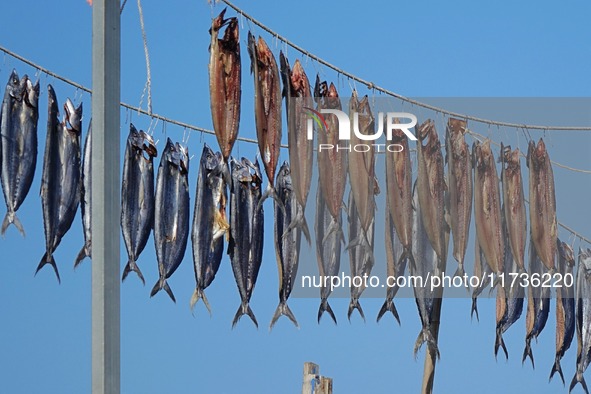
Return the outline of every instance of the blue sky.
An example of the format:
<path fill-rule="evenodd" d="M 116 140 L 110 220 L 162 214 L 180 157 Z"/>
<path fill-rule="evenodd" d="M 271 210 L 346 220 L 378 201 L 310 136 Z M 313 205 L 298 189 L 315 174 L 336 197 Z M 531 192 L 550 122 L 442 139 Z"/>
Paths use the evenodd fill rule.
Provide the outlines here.
<path fill-rule="evenodd" d="M 230 324 L 240 301 L 228 259 L 225 255 L 218 276 L 207 292 L 214 313 L 211 319 L 201 303 L 192 316 L 188 304 L 195 285 L 190 248 L 170 284 L 179 302 L 173 304 L 163 292 L 150 300 L 149 292 L 158 275 L 152 237 L 138 263 L 147 280 L 145 288 L 133 275 L 121 286 L 121 356 L 123 393 L 299 393 L 303 361 L 319 363 L 322 374 L 333 377 L 335 393 L 361 393 L 416 392 L 420 390 L 424 353 L 415 361 L 411 351 L 421 326 L 413 298 L 397 300 L 402 327 L 387 315 L 379 325 L 373 321 L 384 299 L 362 299 L 368 323 L 354 316 L 350 325 L 346 320 L 347 299 L 335 299 L 331 302 L 340 324 L 335 327 L 327 318 L 316 324 L 318 298 L 292 298 L 289 303 L 301 326 L 299 330 L 283 317 L 270 334 L 267 328 L 277 303 L 277 271 L 272 240 L 272 202 L 265 203 L 267 234 L 262 267 L 251 304 L 261 326 L 258 331 L 244 318 L 233 331 Z M 591 92 L 591 29 L 588 22 L 589 2 L 444 2 L 428 1 L 355 3 L 303 0 L 296 3 L 236 1 L 237 5 L 282 35 L 339 67 L 405 96 L 526 97 L 588 97 Z M 24 240 L 13 227 L 0 242 L 4 286 L 0 286 L 0 368 L 5 392 L 81 393 L 90 391 L 90 279 L 90 260 L 86 260 L 75 272 L 71 267 L 83 241 L 79 214 L 55 254 L 62 278 L 61 286 L 47 267 L 34 278 L 33 273 L 45 249 L 39 191 L 46 122 L 47 83 L 53 84 L 61 104 L 69 97 L 85 104 L 84 133 L 90 117 L 90 96 L 41 73 L 38 167 L 30 194 L 18 213 L 28 236 Z M 505 335 L 510 361 L 494 360 L 494 299 L 480 300 L 480 322 L 469 320 L 470 299 L 445 299 L 439 345 L 442 353 L 435 380 L 436 393 L 565 392 L 557 377 L 548 385 L 548 375 L 554 359 L 554 302 L 546 328 L 533 348 L 537 369 L 520 362 L 525 337 L 524 316 Z M 143 2 L 152 69 L 153 110 L 158 114 L 211 129 L 207 70 L 210 20 L 224 7 L 203 1 L 178 1 L 165 7 Z M 91 87 L 91 8 L 82 0 L 3 2 L 0 44 L 52 70 L 86 86 Z M 146 74 L 136 1 L 128 1 L 122 16 L 121 100 L 137 106 L 140 102 Z M 588 212 L 589 175 L 555 168 L 559 219 L 591 237 Z M 588 133 L 530 132 L 534 139 L 544 135 L 553 159 L 578 168 L 591 169 Z M 245 42 L 248 30 L 263 35 L 276 55 L 286 47 L 241 18 L 243 86 L 240 135 L 254 138 L 253 91 Z M 302 59 L 308 76 L 335 81 L 342 96 L 348 96 L 355 84 L 310 60 Z M 191 133 L 188 144 L 194 157 L 190 174 L 191 209 L 202 142 L 217 146 L 212 136 Z M 475 131 L 525 148 L 523 135 L 514 130 L 470 124 Z M 0 60 L 0 83 L 4 84 L 12 69 L 35 76 L 36 71 L 5 55 Z M 147 129 L 151 118 L 121 110 L 122 150 L 131 120 L 138 128 Z M 153 135 L 161 148 L 167 136 L 180 141 L 185 131 L 177 126 L 157 124 Z M 562 363 L 568 381 L 574 372 L 576 341 Z M 233 154 L 254 157 L 255 149 L 251 144 L 237 143 Z M 536 114 L 510 114 L 512 121 L 538 123 Z M 443 117 L 415 109 L 420 118 L 435 117 L 441 137 Z M 300 55 L 289 47 L 286 51 L 292 64 Z M 557 123 L 569 124 L 570 118 L 558 119 Z M 121 261 L 127 258 L 122 242 Z M 362 94 L 371 93 L 357 85 Z M 345 256 L 341 265 L 348 270 Z"/>

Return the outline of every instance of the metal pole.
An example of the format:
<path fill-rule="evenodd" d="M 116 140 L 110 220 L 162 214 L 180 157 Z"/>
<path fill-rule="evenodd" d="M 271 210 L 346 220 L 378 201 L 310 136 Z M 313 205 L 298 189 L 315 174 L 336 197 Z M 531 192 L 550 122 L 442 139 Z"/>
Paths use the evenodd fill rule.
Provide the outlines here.
<path fill-rule="evenodd" d="M 120 289 L 119 285 L 120 259 L 119 228 L 120 200 L 119 189 L 120 137 L 120 114 L 119 110 L 120 94 L 120 7 L 119 0 L 94 0 L 93 5 L 92 30 L 92 121 L 93 125 L 91 169 L 92 187 L 91 205 L 92 219 L 91 227 L 92 233 L 92 394 L 118 394 L 120 390 Z"/>

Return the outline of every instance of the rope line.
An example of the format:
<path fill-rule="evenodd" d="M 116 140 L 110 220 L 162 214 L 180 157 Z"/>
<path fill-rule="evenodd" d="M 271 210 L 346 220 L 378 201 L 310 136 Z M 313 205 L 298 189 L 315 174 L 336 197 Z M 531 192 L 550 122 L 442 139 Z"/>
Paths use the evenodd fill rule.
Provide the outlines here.
<path fill-rule="evenodd" d="M 138 9 L 143 42 L 147 73 L 146 76 L 146 82 L 144 92 L 147 90 L 148 96 L 148 110 L 149 114 L 152 114 L 152 105 L 151 82 L 151 72 L 150 61 L 147 42 L 147 37 L 144 23 L 143 12 L 141 4 L 141 0 L 137 0 Z M 140 108 L 141 106 L 141 99 L 140 101 Z M 142 99 L 144 94 L 142 93 Z"/>
<path fill-rule="evenodd" d="M 448 110 L 412 99 L 377 85 L 372 82 L 361 78 L 334 65 L 314 54 L 308 51 L 276 32 L 245 12 L 228 0 L 217 0 L 224 3 L 242 16 L 268 33 L 274 38 L 283 42 L 296 50 L 306 57 L 314 60 L 319 63 L 352 80 L 364 85 L 370 90 L 374 90 L 385 94 L 403 101 L 435 112 L 462 119 L 469 120 L 480 123 L 520 129 L 524 128 L 533 130 L 552 131 L 591 131 L 591 126 L 558 126 L 536 125 L 530 125 L 507 122 L 497 121 L 459 113 Z"/>

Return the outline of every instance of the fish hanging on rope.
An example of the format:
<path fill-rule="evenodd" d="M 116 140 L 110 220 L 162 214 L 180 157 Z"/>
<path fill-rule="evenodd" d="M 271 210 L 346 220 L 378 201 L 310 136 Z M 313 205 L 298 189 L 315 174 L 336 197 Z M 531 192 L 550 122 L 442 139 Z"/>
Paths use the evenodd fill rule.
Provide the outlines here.
<path fill-rule="evenodd" d="M 272 52 L 264 40 L 260 36 L 257 41 L 249 31 L 248 40 L 248 50 L 251 60 L 251 71 L 254 75 L 255 105 L 255 118 L 257 139 L 259 150 L 268 181 L 267 188 L 260 201 L 261 205 L 265 199 L 271 196 L 281 205 L 274 188 L 275 174 L 279 158 L 282 134 L 281 105 L 281 87 L 278 67 Z"/>
<path fill-rule="evenodd" d="M 530 229 L 532 239 L 536 252 L 547 269 L 553 272 L 555 264 L 557 231 L 556 205 L 554 180 L 551 162 L 543 140 L 544 139 L 540 139 L 537 145 L 531 140 L 528 146 L 527 161 L 529 171 Z"/>
<path fill-rule="evenodd" d="M 167 281 L 177 269 L 182 261 L 186 250 L 189 231 L 189 186 L 188 182 L 189 160 L 187 148 L 178 143 L 174 143 L 168 138 L 161 158 L 157 176 L 155 196 L 154 229 L 154 239 L 159 272 L 159 278 L 152 290 L 150 296 L 156 295 L 160 290 L 164 289 L 171 299 L 176 302 L 174 295 Z"/>
<path fill-rule="evenodd" d="M 561 286 L 556 286 L 556 347 L 555 360 L 549 378 L 549 382 L 557 371 L 564 386 L 565 381 L 560 362 L 566 352 L 570 347 L 574 336 L 576 323 L 575 308 L 575 292 L 574 285 L 567 286 L 568 278 L 573 276 L 573 268 L 575 264 L 574 252 L 568 244 L 557 239 L 557 250 L 558 254 L 557 265 L 558 272 L 561 276 L 562 280 Z"/>
<path fill-rule="evenodd" d="M 283 315 L 288 317 L 292 321 L 296 327 L 299 327 L 297 320 L 287 304 L 287 302 L 295 283 L 299 262 L 299 252 L 301 241 L 301 230 L 294 228 L 288 228 L 298 213 L 298 203 L 292 181 L 289 164 L 285 161 L 277 174 L 276 188 L 279 199 L 281 200 L 285 209 L 281 209 L 276 201 L 274 205 L 275 220 L 274 237 L 279 275 L 279 304 L 274 314 L 270 326 L 271 330 L 279 317 Z"/>
<path fill-rule="evenodd" d="M 569 394 L 579 382 L 586 393 L 589 393 L 586 382 L 584 378 L 584 373 L 591 362 L 591 248 L 585 250 L 579 249 L 578 265 L 576 279 L 576 321 L 577 345 L 576 371 L 569 387 Z"/>
<path fill-rule="evenodd" d="M 296 227 L 303 231 L 309 245 L 311 242 L 310 232 L 305 217 L 305 209 L 311 184 L 313 167 L 313 161 L 314 139 L 307 136 L 308 112 L 313 106 L 310 84 L 306 74 L 300 62 L 296 60 L 292 70 L 286 56 L 280 51 L 281 76 L 283 81 L 283 90 L 282 94 L 285 99 L 288 131 L 288 147 L 292 185 L 300 208 L 289 227 L 290 229 Z"/>
<path fill-rule="evenodd" d="M 191 234 L 196 287 L 190 302 L 191 310 L 201 298 L 211 316 L 211 308 L 204 291 L 214 280 L 220 266 L 223 254 L 224 242 L 224 236 L 229 237 L 229 224 L 226 217 L 226 193 L 223 175 L 225 163 L 221 152 L 214 152 L 208 145 L 204 144 L 197 181 L 194 214 Z"/>
<path fill-rule="evenodd" d="M 210 54 L 209 67 L 209 80 L 210 102 L 213 126 L 226 166 L 231 153 L 232 149 L 237 138 L 240 118 L 241 92 L 241 67 L 239 33 L 238 21 L 236 17 L 224 19 L 226 8 L 212 21 L 212 26 L 209 31 L 211 38 L 209 49 Z M 219 33 L 223 26 L 227 26 L 222 39 L 217 38 Z"/>
<path fill-rule="evenodd" d="M 158 154 L 153 138 L 143 130 L 139 131 L 130 123 L 130 131 L 127 141 L 124 157 L 121 196 L 121 229 L 129 260 L 123 270 L 122 279 L 123 282 L 131 271 L 135 272 L 145 285 L 145 280 L 137 264 L 137 260 L 144 249 L 154 226 L 155 208 L 154 175 L 154 159 Z"/>
<path fill-rule="evenodd" d="M 490 282 L 490 276 L 492 272 L 490 266 L 487 262 L 477 237 L 474 238 L 474 252 L 475 256 L 474 261 L 474 267 L 473 276 L 478 278 L 478 286 L 473 287 L 471 296 L 472 300 L 471 311 L 471 319 L 476 314 L 477 321 L 479 321 L 479 317 L 477 305 L 477 298 L 486 288 Z"/>
<path fill-rule="evenodd" d="M 230 164 L 232 181 L 230 192 L 230 237 L 228 251 L 231 261 L 232 268 L 241 298 L 241 304 L 235 315 L 232 325 L 233 328 L 243 315 L 248 315 L 258 329 L 258 323 L 249 303 L 255 286 L 262 261 L 264 237 L 264 214 L 263 207 L 260 203 L 262 196 L 261 186 L 262 182 L 262 177 L 257 159 L 254 163 L 243 157 L 240 162 L 232 159 Z"/>
<path fill-rule="evenodd" d="M 17 72 L 13 70 L 7 84 L 2 106 L 0 124 L 0 148 L 1 165 L 0 177 L 7 209 L 0 232 L 3 236 L 9 225 L 14 224 L 21 234 L 25 236 L 24 228 L 16 215 L 17 211 L 25 199 L 29 191 L 34 177 L 37 159 L 37 149 L 38 141 L 37 136 L 38 116 L 39 81 L 34 85 L 26 74 L 19 81 Z"/>
<path fill-rule="evenodd" d="M 59 283 L 60 277 L 53 255 L 62 238 L 70 228 L 79 205 L 81 188 L 81 157 L 80 140 L 82 121 L 82 103 L 76 108 L 68 98 L 64 107 L 64 118 L 60 123 L 59 118 L 58 102 L 53 87 L 48 84 L 48 115 L 47 132 L 40 192 L 42 205 L 44 228 L 46 243 L 46 251 L 37 268 L 36 273 L 47 264 L 52 265 Z"/>
<path fill-rule="evenodd" d="M 82 161 L 81 184 L 81 194 L 80 203 L 82 222 L 84 240 L 84 244 L 76 258 L 74 265 L 74 269 L 87 257 L 91 258 L 91 196 L 92 192 L 91 187 L 91 135 L 92 127 L 90 121 L 85 141 L 84 148 L 84 153 Z"/>
<path fill-rule="evenodd" d="M 453 236 L 453 255 L 458 264 L 458 268 L 454 276 L 464 277 L 465 273 L 464 266 L 464 262 L 468 241 L 472 209 L 473 185 L 472 176 L 471 155 L 469 146 L 465 141 L 466 125 L 466 121 L 450 118 L 447 125 L 446 132 L 446 161 L 448 166 L 449 182 L 451 229 Z"/>

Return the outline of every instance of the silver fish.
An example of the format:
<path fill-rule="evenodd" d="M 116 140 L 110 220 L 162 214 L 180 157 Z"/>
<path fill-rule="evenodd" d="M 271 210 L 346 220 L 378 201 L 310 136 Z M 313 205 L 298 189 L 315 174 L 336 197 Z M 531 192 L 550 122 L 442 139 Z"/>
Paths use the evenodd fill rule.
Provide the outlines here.
<path fill-rule="evenodd" d="M 70 228 L 80 202 L 81 174 L 81 159 L 80 140 L 82 116 L 82 102 L 77 109 L 68 98 L 64 107 L 65 115 L 63 121 L 59 121 L 58 103 L 53 87 L 48 85 L 48 122 L 41 187 L 41 196 L 46 245 L 46 251 L 37 267 L 36 274 L 45 264 L 50 264 L 54 270 L 59 282 L 61 282 L 56 264 L 53 255 L 62 238 Z"/>
<path fill-rule="evenodd" d="M 154 286 L 151 292 L 151 298 L 163 288 L 172 300 L 176 302 L 174 295 L 167 282 L 170 277 L 180 265 L 185 254 L 189 231 L 189 187 L 188 180 L 189 162 L 187 149 L 178 143 L 175 144 L 168 138 L 161 158 L 157 176 L 155 196 L 154 231 L 154 239 L 159 271 L 159 279 Z"/>
<path fill-rule="evenodd" d="M 584 373 L 591 361 L 591 298 L 590 294 L 591 290 L 591 249 L 583 250 L 579 249 L 578 265 L 576 279 L 576 317 L 577 349 L 576 371 L 573 377 L 569 389 L 569 393 L 579 382 L 587 394 L 589 393 L 586 382 L 584 378 Z"/>
<path fill-rule="evenodd" d="M 388 278 L 397 278 L 404 275 L 406 267 L 410 254 L 405 255 L 404 246 L 400 240 L 397 232 L 392 220 L 391 215 L 385 214 L 385 244 L 386 252 L 387 274 Z M 395 282 L 392 284 L 387 284 L 386 299 L 379 312 L 377 318 L 377 323 L 387 311 L 391 312 L 400 325 L 400 318 L 395 306 L 393 300 L 399 289 Z M 388 202 L 388 206 L 387 210 L 390 210 Z"/>
<path fill-rule="evenodd" d="M 418 310 L 422 325 L 422 328 L 415 343 L 414 350 L 415 357 L 422 344 L 426 342 L 430 349 L 439 357 L 439 352 L 437 342 L 433 336 L 432 331 L 432 318 L 434 299 L 435 295 L 428 282 L 430 277 L 441 274 L 438 263 L 438 256 L 429 239 L 421 210 L 423 209 L 419 202 L 418 189 L 415 184 L 413 196 L 413 205 L 415 209 L 413 213 L 413 240 L 412 242 L 413 254 L 416 264 L 410 266 L 410 273 L 414 276 L 420 276 L 422 279 L 422 286 L 415 285 L 413 289 Z"/>
<path fill-rule="evenodd" d="M 7 85 L 3 106 L 2 126 L 0 132 L 2 142 L 0 155 L 3 159 L 1 163 L 1 181 L 7 207 L 7 211 L 0 232 L 3 236 L 9 224 L 14 224 L 24 237 L 25 233 L 21 223 L 17 217 L 16 212 L 24 201 L 30 189 L 34 176 L 37 158 L 37 137 L 38 111 L 39 81 L 34 86 L 26 74 L 19 82 L 17 73 L 13 71 Z"/>
<path fill-rule="evenodd" d="M 490 268 L 490 265 L 486 262 L 486 258 L 481 248 L 477 237 L 475 237 L 475 252 L 474 271 L 473 275 L 479 278 L 479 284 L 472 291 L 472 295 L 471 318 L 472 318 L 475 312 L 478 322 L 479 320 L 479 316 L 477 306 L 477 298 L 486 288 L 490 282 L 489 276 L 492 272 Z"/>
<path fill-rule="evenodd" d="M 575 331 L 575 307 L 574 286 L 566 286 L 564 279 L 560 286 L 556 286 L 556 349 L 555 362 L 550 373 L 549 380 L 551 380 L 555 373 L 558 371 L 564 386 L 565 382 L 560 362 L 565 353 L 570 347 Z M 557 267 L 562 278 L 572 277 L 573 273 L 573 268 L 575 263 L 573 250 L 569 245 L 557 239 L 558 263 Z"/>
<path fill-rule="evenodd" d="M 121 228 L 128 256 L 128 261 L 123 271 L 122 280 L 124 280 L 131 271 L 136 272 L 141 281 L 145 284 L 144 278 L 137 264 L 137 260 L 147 244 L 148 239 L 154 225 L 155 204 L 154 183 L 154 165 L 153 160 L 158 154 L 155 144 L 151 136 L 143 131 L 139 131 L 130 123 L 130 131 L 127 141 L 123 165 L 121 200 L 122 205 L 121 216 Z"/>
<path fill-rule="evenodd" d="M 328 312 L 335 324 L 337 324 L 336 318 L 333 311 L 328 302 L 328 298 L 332 292 L 330 282 L 330 278 L 338 275 L 340 267 L 341 246 L 342 232 L 341 228 L 342 220 L 340 210 L 336 219 L 337 231 L 330 231 L 330 226 L 333 219 L 323 194 L 319 179 L 319 183 L 317 191 L 315 225 L 317 262 L 322 283 L 320 292 L 321 298 L 318 314 L 318 324 L 324 312 Z"/>
<path fill-rule="evenodd" d="M 211 315 L 211 308 L 205 295 L 204 290 L 212 283 L 219 268 L 223 253 L 224 235 L 229 233 L 229 225 L 226 218 L 226 190 L 223 178 L 224 160 L 220 152 L 215 152 L 205 143 L 200 161 L 200 167 L 197 182 L 194 215 L 191 235 L 196 287 L 190 303 L 191 309 L 201 298 Z"/>
<path fill-rule="evenodd" d="M 551 291 L 550 287 L 534 286 L 530 283 L 528 287 L 528 298 L 526 318 L 526 333 L 525 346 L 522 358 L 522 364 L 528 356 L 532 363 L 532 367 L 535 367 L 534 359 L 531 347 L 531 340 L 538 337 L 545 327 L 549 316 Z M 543 278 L 543 275 L 548 273 L 549 271 L 543 264 L 535 249 L 533 239 L 530 238 L 529 253 L 529 261 L 528 274 L 530 279 L 534 275 Z"/>
<path fill-rule="evenodd" d="M 295 317 L 287 304 L 287 301 L 293 288 L 297 273 L 299 261 L 299 252 L 301 241 L 301 231 L 298 229 L 290 229 L 289 226 L 298 214 L 299 206 L 292 183 L 289 163 L 284 162 L 278 173 L 276 183 L 276 189 L 279 199 L 283 203 L 284 209 L 283 211 L 276 201 L 274 205 L 275 219 L 275 227 L 274 236 L 276 253 L 279 273 L 279 303 L 271 322 L 270 327 L 271 329 L 281 315 L 286 315 L 298 328 L 299 326 Z"/>
<path fill-rule="evenodd" d="M 261 190 L 262 178 L 259 165 L 257 160 L 253 163 L 243 157 L 240 163 L 232 159 L 230 163 L 232 182 L 230 194 L 230 237 L 228 249 L 235 278 L 241 298 L 241 304 L 235 315 L 232 325 L 233 328 L 244 314 L 248 315 L 258 328 L 257 320 L 249 304 L 256 282 L 262 261 L 264 234 L 264 211 L 260 203 L 262 196 Z"/>
<path fill-rule="evenodd" d="M 91 258 L 91 193 L 91 137 L 92 127 L 90 122 L 84 146 L 84 153 L 82 162 L 81 185 L 81 201 L 80 201 L 83 230 L 84 240 L 84 244 L 76 258 L 74 265 L 74 269 L 87 257 Z"/>

